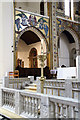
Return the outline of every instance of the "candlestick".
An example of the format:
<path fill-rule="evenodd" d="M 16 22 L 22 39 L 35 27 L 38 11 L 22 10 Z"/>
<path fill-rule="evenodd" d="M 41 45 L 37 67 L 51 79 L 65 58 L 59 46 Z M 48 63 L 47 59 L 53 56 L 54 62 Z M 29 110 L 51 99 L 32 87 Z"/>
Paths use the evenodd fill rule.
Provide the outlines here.
<path fill-rule="evenodd" d="M 41 39 L 41 55 L 43 55 L 43 39 Z"/>

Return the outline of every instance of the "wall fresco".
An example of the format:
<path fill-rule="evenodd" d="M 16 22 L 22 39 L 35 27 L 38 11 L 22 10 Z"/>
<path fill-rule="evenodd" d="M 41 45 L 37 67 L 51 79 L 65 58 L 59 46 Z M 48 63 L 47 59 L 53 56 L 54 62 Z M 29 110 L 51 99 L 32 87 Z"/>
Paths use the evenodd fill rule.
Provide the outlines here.
<path fill-rule="evenodd" d="M 34 27 L 35 27 L 40 31 L 41 31 L 47 40 L 47 41 L 49 45 L 49 19 L 50 18 L 46 17 L 32 13 L 28 12 L 24 12 L 19 10 L 15 10 L 15 27 L 16 39 L 17 37 L 25 28 L 33 26 Z"/>
<path fill-rule="evenodd" d="M 80 38 L 80 23 L 73 22 L 64 20 L 59 18 L 57 18 L 57 29 L 58 37 L 62 31 L 66 29 L 64 28 L 70 28 L 74 30 Z"/>

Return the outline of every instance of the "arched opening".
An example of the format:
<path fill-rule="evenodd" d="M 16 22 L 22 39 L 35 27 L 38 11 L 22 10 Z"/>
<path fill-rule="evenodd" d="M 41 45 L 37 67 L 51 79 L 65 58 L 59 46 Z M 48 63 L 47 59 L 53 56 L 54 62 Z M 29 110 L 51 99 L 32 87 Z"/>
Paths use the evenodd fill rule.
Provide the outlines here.
<path fill-rule="evenodd" d="M 42 36 L 42 34 L 36 30 L 35 28 L 33 29 L 33 27 L 31 31 L 31 29 L 27 29 L 27 30 L 23 32 L 23 35 L 22 32 L 20 36 L 18 36 L 18 41 L 17 52 L 16 50 L 17 55 L 16 60 L 17 58 L 16 62 L 17 60 L 16 68 L 18 65 L 18 63 L 21 63 L 20 65 L 22 66 L 20 67 L 29 68 L 40 68 L 40 62 L 37 58 L 37 56 L 41 54 L 41 39 L 44 39 L 43 43 L 44 49 L 44 53 L 46 53 L 48 49 L 47 49 L 48 47 L 44 36 Z M 47 66 L 47 59 L 45 62 L 45 66 Z M 35 31 L 34 30 L 35 29 Z"/>
<path fill-rule="evenodd" d="M 76 49 L 74 47 L 71 51 L 71 61 L 70 66 L 75 66 L 76 68 Z"/>
<path fill-rule="evenodd" d="M 29 67 L 32 68 L 37 68 L 37 52 L 36 48 L 32 48 L 30 51 L 29 56 Z"/>
<path fill-rule="evenodd" d="M 76 48 L 77 50 L 76 45 L 77 47 L 76 42 L 73 36 L 69 31 L 65 30 L 60 34 L 60 36 L 58 40 L 58 52 L 59 66 L 65 65 L 67 67 L 71 67 L 69 66 L 73 67 L 76 66 L 76 58 L 75 60 L 76 57 Z M 74 48 L 75 50 L 73 50 Z"/>

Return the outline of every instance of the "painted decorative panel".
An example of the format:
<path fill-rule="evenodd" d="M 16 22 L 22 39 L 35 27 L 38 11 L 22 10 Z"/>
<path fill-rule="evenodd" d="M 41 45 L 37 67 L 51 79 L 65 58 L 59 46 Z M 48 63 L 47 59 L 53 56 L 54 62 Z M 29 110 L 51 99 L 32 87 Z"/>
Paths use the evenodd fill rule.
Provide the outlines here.
<path fill-rule="evenodd" d="M 70 28 L 74 30 L 76 32 L 79 37 L 80 37 L 80 23 L 70 21 L 66 21 L 64 18 L 64 20 L 60 18 L 57 18 L 57 32 L 59 36 L 60 34 L 64 29 L 65 31 L 65 28 Z"/>
<path fill-rule="evenodd" d="M 36 28 L 43 33 L 43 34 L 47 40 L 48 44 L 49 42 L 49 17 L 41 16 L 43 15 L 38 15 L 38 14 L 25 11 L 16 9 L 15 12 L 15 25 L 16 39 L 17 37 L 21 32 L 25 30 L 25 28 L 31 27 L 31 26 Z"/>

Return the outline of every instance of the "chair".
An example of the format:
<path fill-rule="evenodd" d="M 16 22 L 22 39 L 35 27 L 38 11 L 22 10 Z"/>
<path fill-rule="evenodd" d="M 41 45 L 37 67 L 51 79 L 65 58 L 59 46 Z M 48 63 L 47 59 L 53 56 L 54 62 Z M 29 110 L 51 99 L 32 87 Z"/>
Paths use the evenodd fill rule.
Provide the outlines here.
<path fill-rule="evenodd" d="M 9 72 L 9 78 L 14 78 L 14 72 Z"/>
<path fill-rule="evenodd" d="M 19 79 L 19 72 L 20 71 L 16 70 L 14 72 L 14 77 L 18 77 Z"/>

